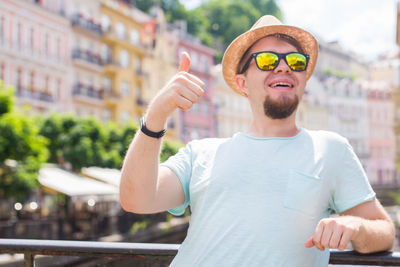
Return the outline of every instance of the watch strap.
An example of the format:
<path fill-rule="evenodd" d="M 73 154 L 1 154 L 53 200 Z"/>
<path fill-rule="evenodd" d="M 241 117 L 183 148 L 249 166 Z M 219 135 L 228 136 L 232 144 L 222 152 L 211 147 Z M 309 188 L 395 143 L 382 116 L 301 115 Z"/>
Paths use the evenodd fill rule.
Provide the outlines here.
<path fill-rule="evenodd" d="M 140 120 L 140 130 L 146 135 L 150 137 L 156 138 L 160 138 L 164 136 L 166 132 L 166 129 L 163 130 L 159 132 L 154 132 L 148 129 L 146 126 L 145 121 L 143 116 Z"/>

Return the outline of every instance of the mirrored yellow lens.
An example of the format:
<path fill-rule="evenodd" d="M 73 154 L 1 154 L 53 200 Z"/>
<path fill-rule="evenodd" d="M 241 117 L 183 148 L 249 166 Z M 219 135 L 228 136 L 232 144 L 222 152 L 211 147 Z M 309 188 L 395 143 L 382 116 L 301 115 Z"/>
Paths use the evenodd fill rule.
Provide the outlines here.
<path fill-rule="evenodd" d="M 258 67 L 263 70 L 273 70 L 278 63 L 279 58 L 278 57 L 278 56 L 272 53 L 261 53 L 256 56 L 256 62 Z"/>
<path fill-rule="evenodd" d="M 288 65 L 292 70 L 297 71 L 304 71 L 306 68 L 307 60 L 305 56 L 301 54 L 297 53 L 293 53 L 286 55 L 286 60 Z"/>

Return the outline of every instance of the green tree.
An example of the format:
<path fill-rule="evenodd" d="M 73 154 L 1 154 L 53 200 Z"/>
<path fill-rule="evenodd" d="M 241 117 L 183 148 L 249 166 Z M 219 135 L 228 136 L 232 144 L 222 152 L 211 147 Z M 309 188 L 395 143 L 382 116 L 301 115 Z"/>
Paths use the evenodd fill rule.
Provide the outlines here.
<path fill-rule="evenodd" d="M 12 108 L 13 99 L 6 100 L 7 96 L 11 98 L 13 97 L 4 86 L 0 86 L 0 109 L 7 112 L 0 114 L 0 198 L 2 199 L 14 197 L 17 200 L 22 201 L 29 195 L 30 191 L 38 186 L 37 176 L 42 163 L 46 161 L 49 153 L 46 147 L 47 143 L 47 139 L 39 135 L 39 129 L 36 125 L 35 121 L 27 116 L 13 111 L 9 112 Z"/>
<path fill-rule="evenodd" d="M 5 87 L 4 88 L 3 83 L 0 79 L 0 116 L 11 111 L 14 105 L 15 100 L 14 97 L 14 89 L 11 87 Z"/>
<path fill-rule="evenodd" d="M 167 140 L 169 139 L 165 140 L 163 144 L 161 153 L 160 157 L 160 161 L 162 162 L 166 161 L 169 157 L 176 154 L 180 148 L 184 146 L 184 144 L 179 141 Z"/>
<path fill-rule="evenodd" d="M 266 15 L 268 14 L 276 16 L 278 19 L 282 20 L 283 18 L 282 13 L 279 7 L 275 1 L 276 0 L 248 0 L 244 2 L 248 2 L 259 11 L 261 15 Z"/>

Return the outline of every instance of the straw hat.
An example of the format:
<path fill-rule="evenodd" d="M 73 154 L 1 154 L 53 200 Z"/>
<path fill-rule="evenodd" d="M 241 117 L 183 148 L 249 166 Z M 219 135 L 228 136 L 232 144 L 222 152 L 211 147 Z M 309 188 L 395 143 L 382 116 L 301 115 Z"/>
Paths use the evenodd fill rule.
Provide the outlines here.
<path fill-rule="evenodd" d="M 315 67 L 318 55 L 318 44 L 314 36 L 308 32 L 297 27 L 285 25 L 275 17 L 270 15 L 263 15 L 251 28 L 251 29 L 237 37 L 229 46 L 225 52 L 222 61 L 222 72 L 227 85 L 240 94 L 245 95 L 236 85 L 235 78 L 240 60 L 249 47 L 253 45 L 258 40 L 269 35 L 277 33 L 285 34 L 295 39 L 299 42 L 305 53 L 309 55 L 310 58 L 306 72 L 307 81 L 312 74 Z"/>

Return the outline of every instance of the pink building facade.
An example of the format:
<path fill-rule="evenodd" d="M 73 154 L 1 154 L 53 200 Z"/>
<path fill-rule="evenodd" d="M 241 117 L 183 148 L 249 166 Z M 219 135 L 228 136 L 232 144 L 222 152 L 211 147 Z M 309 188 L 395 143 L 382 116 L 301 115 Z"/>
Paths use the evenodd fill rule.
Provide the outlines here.
<path fill-rule="evenodd" d="M 393 127 L 393 103 L 391 99 L 391 91 L 388 83 L 382 82 L 370 82 L 365 84 L 364 84 L 368 97 L 368 107 L 369 137 L 369 148 L 370 154 L 367 172 L 370 182 L 374 186 L 381 186 L 394 185 L 397 183 L 395 177 L 395 166 L 394 162 L 395 142 Z"/>
<path fill-rule="evenodd" d="M 15 87 L 18 106 L 29 106 L 34 113 L 44 113 L 64 111 L 68 111 L 71 103 L 70 80 L 70 24 L 69 20 L 58 14 L 42 8 L 40 1 L 8 0 L 1 0 L 0 5 L 0 78 L 4 83 Z"/>
<path fill-rule="evenodd" d="M 213 64 L 213 57 L 215 53 L 212 49 L 202 44 L 192 36 L 186 34 L 179 36 L 180 40 L 177 47 L 177 63 L 179 60 L 181 53 L 185 51 L 189 53 L 191 60 L 190 73 L 191 73 L 201 79 L 205 84 L 205 92 L 198 102 L 188 111 L 180 111 L 179 121 L 179 139 L 186 143 L 194 139 L 213 137 L 217 137 L 216 110 L 213 99 L 214 95 L 213 77 L 212 76 L 211 71 Z"/>

